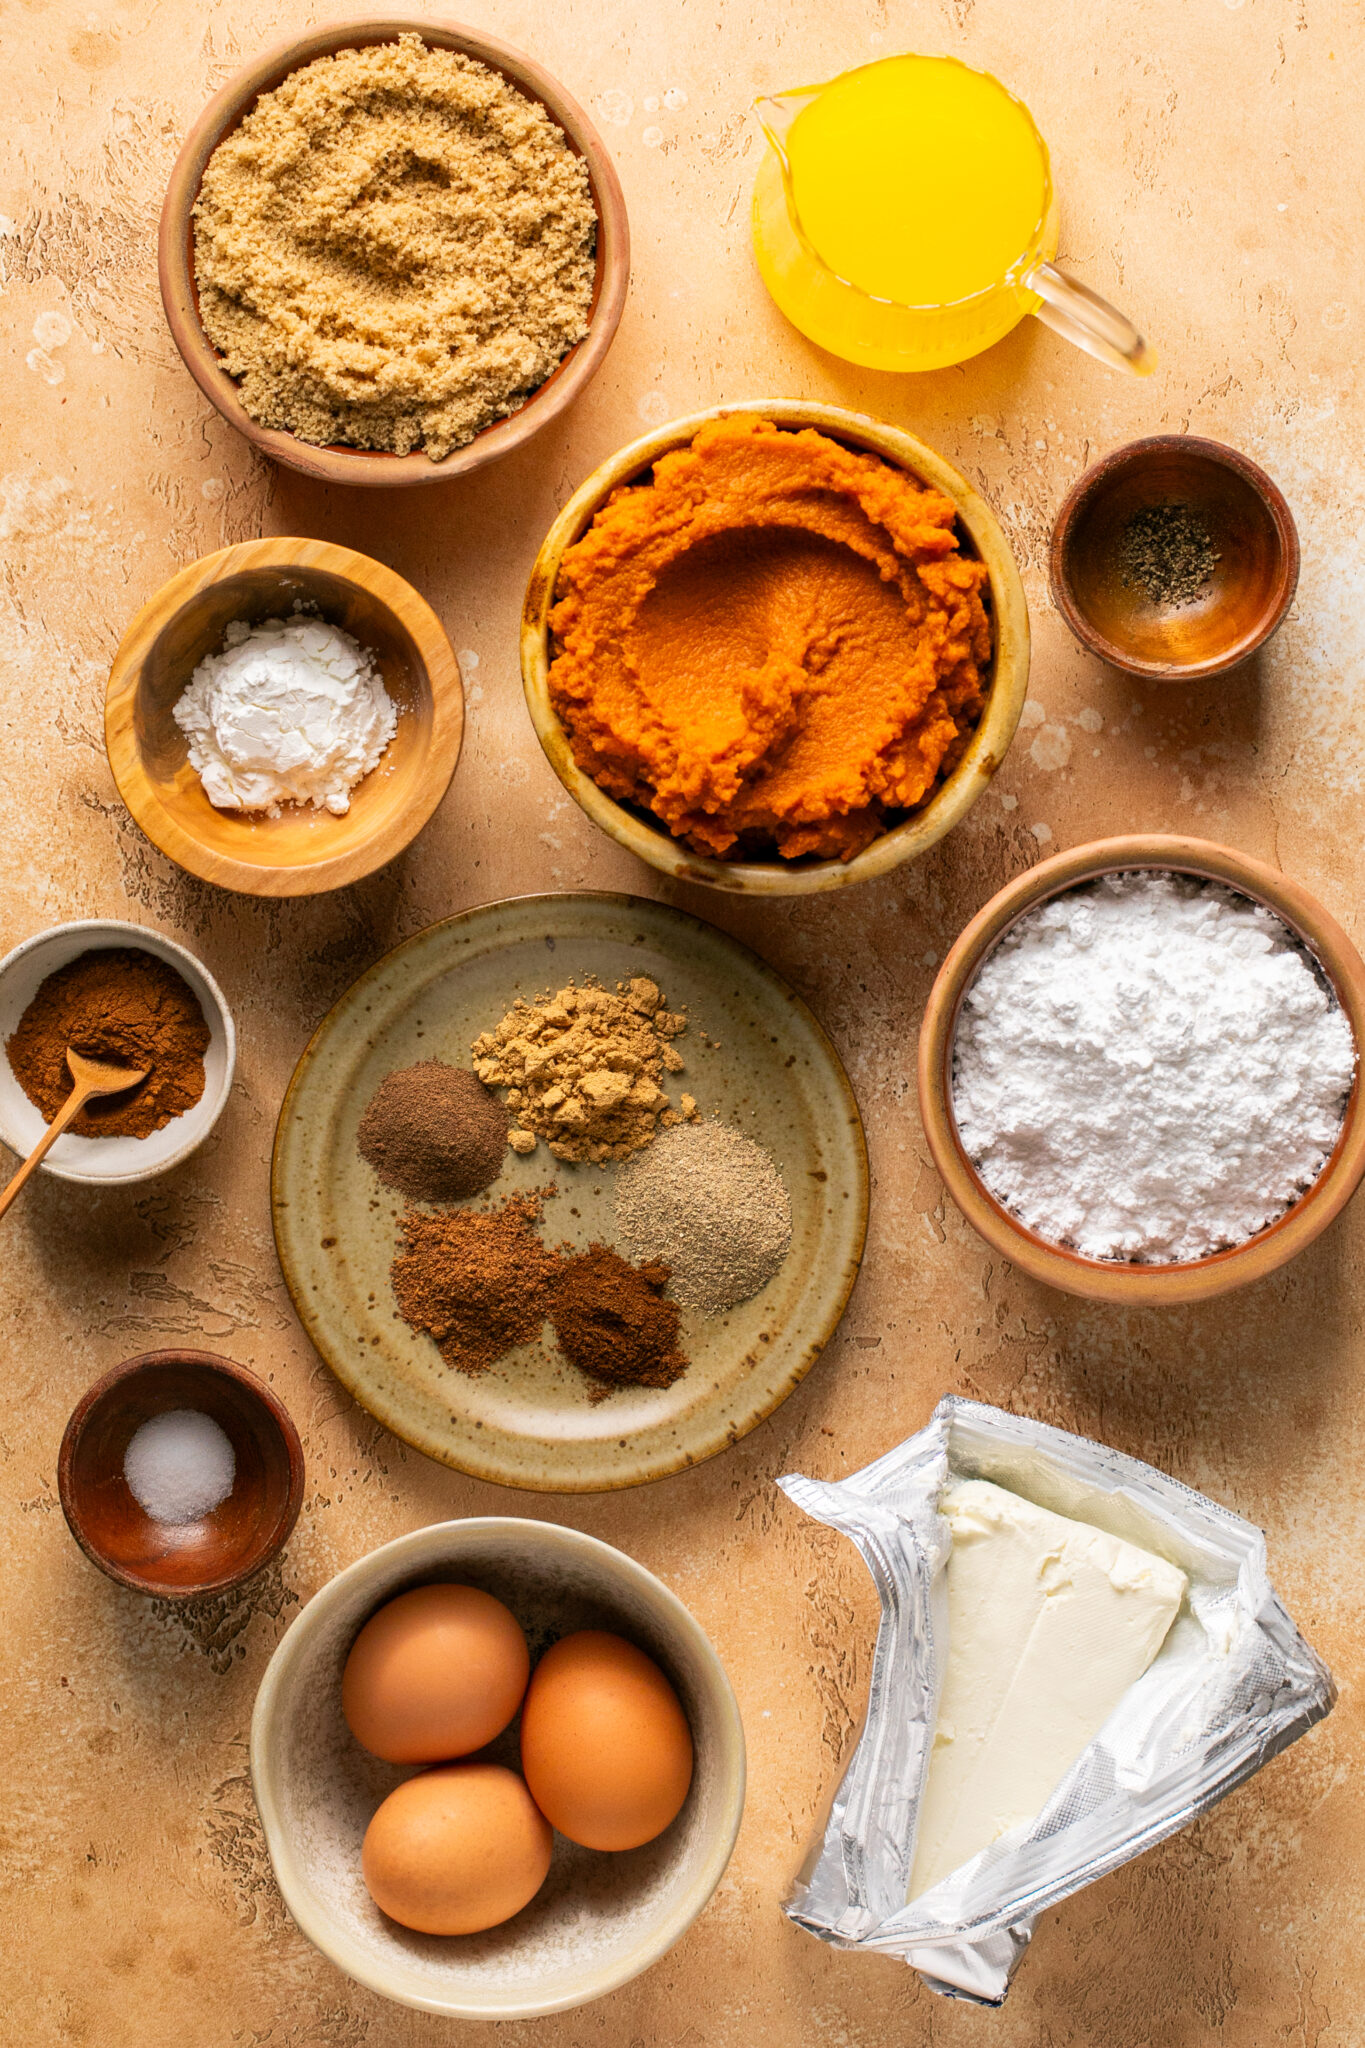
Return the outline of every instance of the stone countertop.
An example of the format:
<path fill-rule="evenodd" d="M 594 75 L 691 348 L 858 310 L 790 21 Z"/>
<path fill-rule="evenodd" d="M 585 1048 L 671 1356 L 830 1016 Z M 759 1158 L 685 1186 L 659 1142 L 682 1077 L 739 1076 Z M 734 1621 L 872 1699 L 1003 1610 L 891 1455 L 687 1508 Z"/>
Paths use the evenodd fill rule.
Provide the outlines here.
<path fill-rule="evenodd" d="M 483 0 L 479 23 L 539 57 L 594 114 L 618 161 L 631 214 L 635 273 L 619 340 L 589 395 L 523 454 L 460 485 L 409 494 L 330 491 L 262 464 L 202 400 L 169 343 L 155 284 L 156 214 L 177 143 L 211 91 L 259 49 L 313 19 L 268 0 L 17 0 L 6 16 L 0 251 L 5 432 L 0 477 L 4 945 L 73 916 L 132 917 L 188 943 L 229 991 L 242 1037 L 238 1084 L 212 1144 L 165 1181 L 99 1193 L 44 1179 L 5 1225 L 0 1493 L 4 1552 L 0 2000 L 11 2039 L 120 2048 L 436 2048 L 453 2025 L 386 2005 L 339 1975 L 291 1926 L 274 1891 L 245 1772 L 254 1686 L 298 1605 L 340 1567 L 396 1533 L 448 1515 L 506 1511 L 565 1519 L 637 1554 L 689 1602 L 734 1676 L 750 1743 L 750 1801 L 736 1856 L 713 1904 L 664 1963 L 596 2007 L 495 2032 L 502 2048 L 887 2048 L 1148 2048 L 1344 2048 L 1360 2039 L 1362 1426 L 1358 1387 L 1365 1207 L 1359 1204 L 1291 1268 L 1243 1295 L 1171 1314 L 1127 1313 L 1050 1294 L 1002 1266 L 945 1201 L 913 1104 L 914 1034 L 936 962 L 987 895 L 1046 851 L 1117 830 L 1179 830 L 1225 839 L 1297 876 L 1361 937 L 1362 310 L 1354 279 L 1365 146 L 1352 80 L 1361 24 L 1348 0 L 1035 0 L 630 6 L 622 0 Z M 928 859 L 855 892 L 750 905 L 681 889 L 673 899 L 753 943 L 813 1004 L 846 1058 L 869 1126 L 875 1193 L 866 1267 L 838 1337 L 798 1393 L 737 1448 L 680 1478 L 604 1498 L 521 1496 L 464 1478 L 405 1448 L 354 1406 L 308 1347 L 281 1284 L 271 1240 L 266 1173 L 277 1103 L 309 1031 L 359 968 L 432 919 L 486 899 L 541 889 L 660 887 L 581 818 L 540 757 L 517 683 L 516 622 L 528 564 L 557 507 L 596 462 L 647 426 L 723 399 L 776 394 L 845 402 L 913 429 L 961 466 L 994 504 L 1018 553 L 1035 619 L 1033 696 L 993 790 Z M 854 1555 L 781 1499 L 777 1472 L 846 1473 L 917 1427 L 950 1388 L 1090 1434 L 1149 1459 L 1266 1527 L 1274 1583 L 1343 1685 L 1333 1717 L 1195 1826 L 1045 1917 L 1002 2013 L 942 2003 L 899 1963 L 832 1952 L 789 1925 L 777 1909 L 859 1720 L 876 1606 Z M 102 690 L 132 611 L 184 562 L 259 532 L 333 538 L 390 562 L 435 604 L 464 662 L 471 724 L 461 769 L 437 817 L 405 857 L 363 885 L 314 901 L 255 903 L 188 879 L 147 844 L 117 799 L 102 750 Z M 1062 200 L 1062 261 L 1137 317 L 1161 352 L 1155 379 L 1124 382 L 1029 321 L 982 359 L 919 379 L 857 372 L 809 347 L 771 307 L 750 264 L 746 201 L 759 150 L 750 99 L 916 44 L 989 66 L 1024 96 L 1051 142 Z M 98 1576 L 69 1541 L 55 1496 L 56 1449 L 67 1413 L 92 1378 L 128 1353 L 177 1341 L 225 1351 L 270 1376 L 301 1426 L 310 1472 L 303 1517 L 279 1568 L 241 1595 L 182 1608 L 139 1600 Z M 1241 674 L 1195 688 L 1136 687 L 1078 651 L 1047 602 L 1045 544 L 1057 504 L 1088 460 L 1138 434 L 1189 429 L 1236 443 L 1286 489 L 1305 543 L 1298 602 L 1276 642 Z"/>

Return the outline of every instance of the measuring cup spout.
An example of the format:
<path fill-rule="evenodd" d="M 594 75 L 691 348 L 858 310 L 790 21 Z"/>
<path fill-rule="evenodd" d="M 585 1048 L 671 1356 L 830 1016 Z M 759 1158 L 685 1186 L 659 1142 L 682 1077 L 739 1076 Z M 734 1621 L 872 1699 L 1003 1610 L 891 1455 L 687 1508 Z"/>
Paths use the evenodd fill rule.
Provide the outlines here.
<path fill-rule="evenodd" d="M 786 141 L 790 128 L 798 113 L 823 90 L 823 86 L 812 87 L 771 95 L 761 96 L 754 101 L 754 107 L 766 136 L 781 161 L 784 171 L 789 170 Z"/>

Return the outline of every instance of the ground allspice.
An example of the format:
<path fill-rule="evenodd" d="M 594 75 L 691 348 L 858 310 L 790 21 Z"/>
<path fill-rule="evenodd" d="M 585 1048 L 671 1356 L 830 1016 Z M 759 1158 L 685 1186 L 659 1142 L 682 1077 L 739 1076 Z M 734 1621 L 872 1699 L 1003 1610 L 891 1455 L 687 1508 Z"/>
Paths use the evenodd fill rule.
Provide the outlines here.
<path fill-rule="evenodd" d="M 1138 587 L 1152 603 L 1170 608 L 1192 603 L 1205 591 L 1219 558 L 1204 520 L 1184 504 L 1170 503 L 1143 507 L 1127 519 L 1120 540 L 1119 557 L 1124 587 Z"/>
<path fill-rule="evenodd" d="M 501 1172 L 507 1149 L 509 1113 L 474 1074 L 437 1060 L 429 1060 L 389 1073 L 376 1091 L 360 1122 L 357 1136 L 358 1150 L 385 1184 L 420 1202 L 458 1201 L 486 1190 Z"/>
<path fill-rule="evenodd" d="M 14 1076 L 49 1124 L 74 1086 L 65 1056 L 68 1047 L 90 1059 L 149 1070 L 146 1079 L 132 1089 L 89 1103 L 68 1128 L 85 1137 L 147 1137 L 193 1107 L 203 1096 L 210 1032 L 195 992 L 169 962 L 135 947 L 89 950 L 50 975 L 40 985 L 5 1047 Z"/>
<path fill-rule="evenodd" d="M 412 1327 L 429 1333 L 447 1364 L 472 1375 L 484 1371 L 513 1346 L 536 1339 L 546 1319 L 558 1261 L 536 1232 L 542 1208 L 538 1196 L 513 1196 L 488 1211 L 408 1212 L 400 1221 L 401 1245 L 390 1272 L 399 1312 Z"/>

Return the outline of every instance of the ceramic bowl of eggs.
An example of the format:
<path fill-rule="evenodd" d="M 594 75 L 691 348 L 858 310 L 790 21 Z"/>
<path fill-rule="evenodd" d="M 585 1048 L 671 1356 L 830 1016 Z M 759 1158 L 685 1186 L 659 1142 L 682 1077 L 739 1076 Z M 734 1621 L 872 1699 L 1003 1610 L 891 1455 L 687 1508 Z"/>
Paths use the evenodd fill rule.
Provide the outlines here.
<path fill-rule="evenodd" d="M 744 1803 L 744 1742 L 737 1706 L 719 1658 L 696 1621 L 664 1584 L 621 1552 L 578 1531 L 536 1521 L 488 1517 L 439 1524 L 388 1543 L 339 1574 L 304 1609 L 281 1641 L 261 1683 L 251 1729 L 251 1776 L 276 1876 L 294 1921 L 335 1964 L 374 1991 L 413 2008 L 469 2019 L 520 2019 L 579 2006 L 624 1984 L 668 1951 L 705 1906 L 730 1859 Z"/>

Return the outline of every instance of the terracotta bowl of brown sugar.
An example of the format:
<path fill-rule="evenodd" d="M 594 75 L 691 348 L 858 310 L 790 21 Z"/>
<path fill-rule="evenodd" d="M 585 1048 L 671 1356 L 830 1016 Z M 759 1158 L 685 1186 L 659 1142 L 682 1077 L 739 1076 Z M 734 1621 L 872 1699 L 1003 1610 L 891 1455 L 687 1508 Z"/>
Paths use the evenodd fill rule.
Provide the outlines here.
<path fill-rule="evenodd" d="M 628 220 L 620 182 L 605 145 L 583 110 L 540 64 L 494 37 L 454 24 L 402 17 L 327 24 L 267 51 L 218 91 L 191 128 L 171 173 L 160 221 L 158 263 L 163 304 L 173 340 L 193 379 L 218 412 L 266 457 L 327 483 L 379 487 L 431 484 L 462 477 L 521 448 L 576 400 L 598 371 L 611 345 L 625 304 L 630 268 Z M 259 423 L 245 408 L 237 381 L 229 375 L 202 322 L 195 279 L 193 212 L 209 158 L 264 94 L 316 59 L 390 42 L 414 32 L 430 47 L 460 52 L 499 74 L 521 94 L 542 106 L 586 165 L 597 222 L 594 278 L 587 333 L 510 417 L 496 421 L 438 462 L 419 451 L 403 455 L 339 445 L 318 446 Z"/>
<path fill-rule="evenodd" d="M 1041 862 L 1001 889 L 967 925 L 941 967 L 926 1005 L 917 1052 L 920 1113 L 934 1162 L 957 1207 L 988 1245 L 1032 1278 L 1074 1296 L 1130 1306 L 1172 1306 L 1223 1294 L 1270 1275 L 1314 1241 L 1338 1216 L 1365 1176 L 1365 1129 L 1360 1062 L 1365 1042 L 1365 964 L 1343 928 L 1305 889 L 1278 871 L 1223 844 L 1174 836 L 1148 834 L 1088 843 Z M 1245 1241 L 1195 1260 L 1143 1263 L 1090 1257 L 1039 1235 L 1003 1206 L 985 1185 L 962 1142 L 953 1108 L 954 1045 L 963 1002 L 988 954 L 1022 916 L 1051 899 L 1105 876 L 1139 870 L 1173 873 L 1222 884 L 1274 912 L 1298 940 L 1337 998 L 1355 1040 L 1357 1067 L 1335 1146 L 1313 1183 L 1267 1226 Z"/>
<path fill-rule="evenodd" d="M 34 1149 L 46 1129 L 45 1117 L 17 1080 L 5 1048 L 44 980 L 89 951 L 113 948 L 140 950 L 172 966 L 196 996 L 211 1038 L 204 1059 L 205 1085 L 199 1100 L 185 1112 L 145 1137 L 61 1135 L 38 1170 L 63 1180 L 97 1186 L 117 1186 L 146 1180 L 181 1163 L 209 1137 L 230 1094 L 235 1065 L 236 1035 L 232 1016 L 218 983 L 192 954 L 160 933 L 138 924 L 112 920 L 81 920 L 53 927 L 23 942 L 0 961 L 0 1140 L 22 1159 Z"/>

